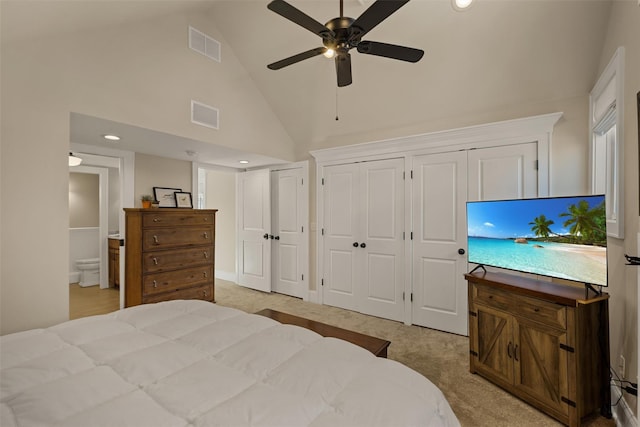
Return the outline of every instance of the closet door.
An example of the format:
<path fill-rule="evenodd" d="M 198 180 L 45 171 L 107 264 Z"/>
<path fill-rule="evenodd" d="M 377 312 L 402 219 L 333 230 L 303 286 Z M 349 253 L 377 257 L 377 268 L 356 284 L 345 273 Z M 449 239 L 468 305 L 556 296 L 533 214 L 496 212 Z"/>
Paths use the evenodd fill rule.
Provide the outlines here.
<path fill-rule="evenodd" d="M 397 321 L 403 321 L 405 312 L 403 299 L 404 285 L 404 239 L 403 241 L 405 204 L 403 175 L 404 169 L 404 159 L 393 159 L 389 160 L 360 163 L 362 205 L 360 225 L 362 229 L 359 235 L 362 278 L 359 283 L 360 287 L 360 312 Z"/>
<path fill-rule="evenodd" d="M 532 198 L 538 196 L 537 179 L 537 143 L 531 143 L 489 148 L 468 151 L 468 161 L 469 179 L 468 200 L 472 201 L 485 200 L 495 200 L 521 198 Z"/>
<path fill-rule="evenodd" d="M 306 254 L 304 246 L 304 227 L 306 220 L 305 204 L 307 200 L 303 172 L 303 168 L 274 171 L 271 174 L 272 187 L 272 233 L 272 254 L 273 276 L 272 287 L 274 292 L 280 293 L 300 298 L 306 298 L 308 289 L 304 275 L 304 258 Z"/>
<path fill-rule="evenodd" d="M 323 300 L 325 304 L 352 310 L 357 310 L 356 291 L 357 286 L 356 282 L 359 274 L 356 263 L 356 258 L 360 250 L 359 231 L 360 217 L 359 168 L 354 164 L 340 165 L 324 167 L 323 203 L 324 209 L 323 216 L 325 221 L 322 230 L 322 236 L 324 243 L 322 284 Z"/>
<path fill-rule="evenodd" d="M 324 303 L 398 321 L 404 319 L 404 303 L 402 297 L 404 289 L 404 247 L 403 243 L 404 221 L 404 185 L 403 181 L 404 159 L 385 160 L 324 167 L 324 214 L 323 237 L 324 241 L 322 290 Z"/>
<path fill-rule="evenodd" d="M 467 270 L 466 254 L 466 207 L 467 185 L 467 153 L 463 151 L 433 154 L 414 157 L 412 166 L 413 222 L 413 284 L 412 323 L 462 335 L 467 335 L 467 285 L 463 275 Z"/>

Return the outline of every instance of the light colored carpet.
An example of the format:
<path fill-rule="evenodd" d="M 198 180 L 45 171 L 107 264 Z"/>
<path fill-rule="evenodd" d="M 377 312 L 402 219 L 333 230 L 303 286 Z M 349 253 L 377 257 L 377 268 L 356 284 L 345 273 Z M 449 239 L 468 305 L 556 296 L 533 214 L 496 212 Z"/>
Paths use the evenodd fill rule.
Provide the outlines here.
<path fill-rule="evenodd" d="M 469 355 L 468 338 L 416 326 L 408 326 L 398 322 L 369 316 L 343 309 L 306 302 L 299 299 L 273 293 L 269 294 L 244 288 L 231 283 L 217 279 L 215 293 L 217 304 L 232 307 L 251 313 L 268 308 L 296 315 L 391 341 L 388 353 L 389 358 L 400 362 L 421 373 L 442 390 L 462 425 L 471 427 L 529 426 L 558 426 L 563 425 L 480 377 L 469 373 Z M 594 427 L 615 425 L 613 421 L 598 417 L 585 424 Z"/>

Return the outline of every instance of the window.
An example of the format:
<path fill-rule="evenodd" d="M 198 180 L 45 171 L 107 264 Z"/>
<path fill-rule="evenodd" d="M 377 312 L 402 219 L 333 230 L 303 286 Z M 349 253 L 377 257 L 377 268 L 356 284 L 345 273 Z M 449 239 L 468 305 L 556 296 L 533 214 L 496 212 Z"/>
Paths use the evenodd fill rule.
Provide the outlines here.
<path fill-rule="evenodd" d="M 624 238 L 624 195 L 623 191 L 624 176 L 622 155 L 623 151 L 622 125 L 623 115 L 623 84 L 624 48 L 619 47 L 590 94 L 590 114 L 589 119 L 591 138 L 590 163 L 591 190 L 593 194 L 605 194 L 607 202 L 607 232 L 610 237 Z"/>

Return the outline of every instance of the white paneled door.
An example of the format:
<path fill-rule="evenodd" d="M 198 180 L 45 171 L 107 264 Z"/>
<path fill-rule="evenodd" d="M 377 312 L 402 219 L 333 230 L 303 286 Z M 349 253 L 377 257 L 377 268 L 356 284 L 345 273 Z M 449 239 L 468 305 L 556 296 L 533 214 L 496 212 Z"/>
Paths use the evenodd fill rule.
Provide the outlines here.
<path fill-rule="evenodd" d="M 267 292 L 271 292 L 271 252 L 270 248 L 271 242 L 269 238 L 271 226 L 270 173 L 267 169 L 241 173 L 237 175 L 237 196 L 238 238 L 237 245 L 238 281 L 239 285 Z"/>
<path fill-rule="evenodd" d="M 324 303 L 394 320 L 404 320 L 403 294 L 404 290 L 404 212 L 405 206 L 403 172 L 404 174 L 404 159 L 383 160 L 324 167 L 323 208 L 323 259 L 322 290 Z"/>
<path fill-rule="evenodd" d="M 468 166 L 469 174 L 468 201 L 487 200 L 499 200 L 521 198 L 532 198 L 538 196 L 537 143 L 532 143 L 495 147 L 468 151 Z"/>
<path fill-rule="evenodd" d="M 302 168 L 289 169 L 271 172 L 273 209 L 272 222 L 272 250 L 273 280 L 272 285 L 273 291 L 300 298 L 306 299 L 308 291 L 308 277 L 305 277 L 305 259 L 307 255 L 305 234 L 309 230 L 305 230 L 308 196 L 304 180 L 306 175 Z"/>
<path fill-rule="evenodd" d="M 467 335 L 467 286 L 464 277 L 467 267 L 465 251 L 466 241 L 467 153 L 463 151 L 435 154 L 414 157 L 412 166 L 413 174 L 412 186 L 413 200 L 413 284 L 412 323 L 462 335 Z"/>

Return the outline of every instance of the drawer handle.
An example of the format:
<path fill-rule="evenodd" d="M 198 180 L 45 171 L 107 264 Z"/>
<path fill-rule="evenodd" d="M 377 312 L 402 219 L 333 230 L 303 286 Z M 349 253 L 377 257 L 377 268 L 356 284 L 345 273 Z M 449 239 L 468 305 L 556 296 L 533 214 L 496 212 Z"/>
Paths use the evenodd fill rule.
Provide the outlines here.
<path fill-rule="evenodd" d="M 158 259 L 155 257 L 152 258 L 154 265 L 158 265 Z"/>
<path fill-rule="evenodd" d="M 153 280 L 152 284 L 153 282 L 153 287 L 156 288 L 157 288 L 157 281 L 155 280 Z"/>
<path fill-rule="evenodd" d="M 203 273 L 203 277 L 206 278 L 207 278 L 207 273 L 205 270 Z"/>
<path fill-rule="evenodd" d="M 160 222 L 160 218 L 156 217 L 154 217 L 153 220 L 153 222 Z"/>
<path fill-rule="evenodd" d="M 507 353 L 509 358 L 512 358 L 513 356 L 513 349 L 512 344 L 513 343 L 509 342 L 507 348 Z"/>
<path fill-rule="evenodd" d="M 536 312 L 536 313 L 540 311 L 540 309 L 536 307 L 535 309 L 534 307 L 534 312 Z"/>
<path fill-rule="evenodd" d="M 205 289 L 203 292 L 203 296 L 206 297 L 207 297 L 207 292 Z"/>
<path fill-rule="evenodd" d="M 203 234 L 204 239 L 208 239 L 208 234 L 209 233 L 205 232 Z"/>
<path fill-rule="evenodd" d="M 204 251 L 203 254 L 205 259 L 208 259 L 209 256 L 207 251 Z"/>
<path fill-rule="evenodd" d="M 157 244 L 159 243 L 158 238 L 158 236 L 157 235 L 153 235 L 154 243 Z"/>

